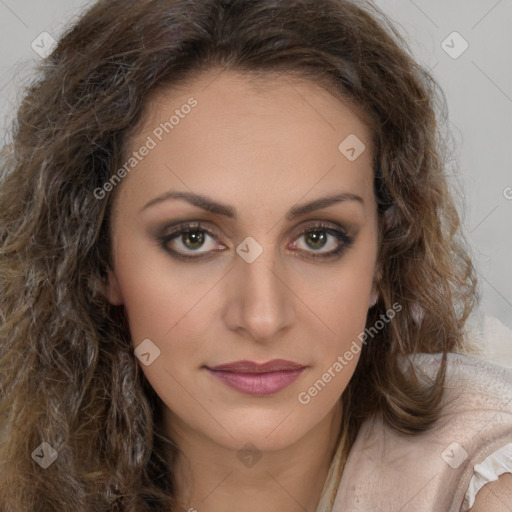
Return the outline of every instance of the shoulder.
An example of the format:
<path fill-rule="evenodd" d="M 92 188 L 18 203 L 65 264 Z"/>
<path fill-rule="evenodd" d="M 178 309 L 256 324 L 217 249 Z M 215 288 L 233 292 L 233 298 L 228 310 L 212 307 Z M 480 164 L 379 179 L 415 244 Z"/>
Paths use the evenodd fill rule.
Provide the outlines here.
<path fill-rule="evenodd" d="M 462 453 L 467 459 L 465 467 L 472 470 L 469 475 L 471 492 L 471 502 L 465 497 L 463 510 L 474 512 L 492 510 L 497 512 L 507 510 L 512 500 L 512 464 L 512 446 L 510 434 L 512 430 L 512 370 L 478 358 L 456 354 L 449 354 L 446 379 L 446 394 L 444 411 L 441 420 L 446 419 L 463 424 L 475 434 L 459 432 L 459 436 L 470 450 Z M 433 376 L 440 362 L 440 354 L 435 356 L 423 354 L 417 360 L 418 365 L 428 376 Z M 452 446 L 455 458 L 462 448 L 458 442 Z M 500 453 L 504 448 L 507 455 Z M 453 452 L 447 452 L 446 457 L 450 456 Z M 487 464 L 482 464 L 485 458 Z M 467 481 L 467 474 L 463 481 Z"/>
<path fill-rule="evenodd" d="M 508 420 L 512 410 L 512 370 L 479 358 L 461 354 L 449 353 L 447 359 L 447 363 L 443 409 L 440 419 L 456 416 L 462 416 L 478 423 L 486 423 L 485 419 L 489 414 L 498 421 L 501 416 Z M 427 380 L 431 380 L 436 376 L 441 364 L 441 354 L 418 354 L 408 358 L 403 367 L 413 364 L 416 371 Z"/>
<path fill-rule="evenodd" d="M 502 434 L 506 436 L 512 427 L 512 370 L 479 358 L 461 354 L 449 353 L 447 357 L 445 388 L 442 411 L 439 420 L 432 430 L 435 434 L 457 435 L 461 440 L 470 438 L 484 442 L 482 432 L 496 436 Z M 442 359 L 442 354 L 416 354 L 403 361 L 403 367 L 413 366 L 417 374 L 427 382 L 433 380 L 439 371 Z M 467 432 L 473 428 L 471 435 Z"/>
<path fill-rule="evenodd" d="M 502 422 L 506 431 L 509 427 L 512 416 L 512 370 L 498 365 L 485 360 L 466 355 L 450 353 L 447 358 L 447 363 L 443 407 L 437 428 L 443 430 L 443 423 L 463 420 L 481 428 L 498 428 Z M 426 381 L 430 381 L 437 375 L 442 359 L 441 354 L 416 354 L 403 362 L 404 368 L 409 365 L 413 365 L 417 373 Z"/>
<path fill-rule="evenodd" d="M 484 485 L 477 495 L 474 504 L 469 510 L 469 512 L 487 512 L 491 510 L 494 512 L 510 512 L 510 505 L 512 502 L 512 474 L 509 473 L 501 475 L 497 480 Z"/>
<path fill-rule="evenodd" d="M 446 389 L 448 394 L 454 389 L 464 389 L 466 394 L 473 394 L 491 397 L 495 397 L 500 402 L 506 402 L 512 399 L 512 370 L 488 361 L 468 355 L 449 353 L 447 357 Z M 411 364 L 428 378 L 434 378 L 440 366 L 442 354 L 417 354 L 403 360 L 404 367 Z"/>
<path fill-rule="evenodd" d="M 459 512 L 474 471 L 474 467 L 500 448 L 512 442 L 512 370 L 466 355 L 448 354 L 444 399 L 441 416 L 434 426 L 422 434 L 408 435 L 396 431 L 377 418 L 367 421 L 363 424 L 347 461 L 338 492 L 335 510 L 357 511 L 379 509 L 394 510 L 399 503 L 401 511 L 430 512 L 440 510 Z M 405 365 L 412 364 L 419 374 L 427 381 L 435 377 L 442 359 L 441 354 L 418 354 L 404 361 Z"/>

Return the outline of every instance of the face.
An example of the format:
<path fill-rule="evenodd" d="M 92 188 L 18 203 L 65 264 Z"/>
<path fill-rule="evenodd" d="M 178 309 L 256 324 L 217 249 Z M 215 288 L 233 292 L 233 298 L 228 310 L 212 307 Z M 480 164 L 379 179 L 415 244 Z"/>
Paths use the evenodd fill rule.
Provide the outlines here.
<path fill-rule="evenodd" d="M 263 451 L 282 448 L 302 438 L 333 413 L 359 359 L 353 343 L 363 330 L 374 289 L 378 239 L 369 130 L 354 109 L 313 83 L 284 75 L 257 82 L 235 72 L 205 73 L 179 89 L 161 91 L 148 102 L 143 126 L 131 141 L 126 175 L 117 187 L 111 226 L 113 239 L 113 264 L 106 293 L 111 303 L 125 307 L 134 348 L 145 376 L 165 405 L 164 415 L 169 428 L 180 435 L 190 431 L 222 446 L 237 449 L 249 441 Z M 343 357 L 350 350 L 352 358 Z"/>

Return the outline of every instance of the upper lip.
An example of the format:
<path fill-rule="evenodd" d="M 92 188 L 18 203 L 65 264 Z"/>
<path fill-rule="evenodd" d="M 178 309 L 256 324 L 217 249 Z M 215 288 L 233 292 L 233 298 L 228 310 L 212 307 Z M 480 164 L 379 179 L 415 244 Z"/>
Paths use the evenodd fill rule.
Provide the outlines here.
<path fill-rule="evenodd" d="M 265 373 L 288 370 L 296 370 L 304 368 L 306 366 L 295 362 L 281 359 L 275 359 L 261 364 L 246 360 L 237 361 L 219 365 L 214 367 L 207 367 L 211 370 L 218 371 L 224 371 L 246 373 Z"/>

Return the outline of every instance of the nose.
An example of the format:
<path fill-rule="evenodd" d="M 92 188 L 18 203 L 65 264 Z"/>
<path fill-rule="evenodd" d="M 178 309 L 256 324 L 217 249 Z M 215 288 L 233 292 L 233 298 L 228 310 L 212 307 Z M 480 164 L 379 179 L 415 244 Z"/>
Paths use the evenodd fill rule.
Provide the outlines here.
<path fill-rule="evenodd" d="M 254 261 L 249 263 L 242 258 L 237 256 L 232 271 L 228 273 L 225 293 L 226 301 L 224 305 L 224 321 L 229 329 L 260 342 L 270 342 L 280 336 L 293 325 L 295 318 L 295 303 L 297 299 L 288 281 L 284 267 L 279 259 L 275 257 L 270 249 L 265 249 L 261 255 Z"/>

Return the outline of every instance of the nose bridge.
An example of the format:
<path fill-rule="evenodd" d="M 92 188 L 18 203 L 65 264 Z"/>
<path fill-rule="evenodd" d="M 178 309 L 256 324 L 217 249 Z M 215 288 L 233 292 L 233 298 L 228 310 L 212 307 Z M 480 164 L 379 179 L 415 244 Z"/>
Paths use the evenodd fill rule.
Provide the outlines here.
<path fill-rule="evenodd" d="M 230 307 L 235 309 L 231 311 L 231 328 L 241 328 L 250 332 L 253 337 L 261 340 L 274 338 L 284 328 L 291 323 L 293 316 L 293 296 L 285 283 L 284 269 L 275 248 L 270 243 L 265 247 L 249 237 L 237 247 L 238 258 L 235 264 L 236 268 L 232 274 L 232 279 L 237 280 L 234 284 L 235 295 L 234 300 Z"/>

